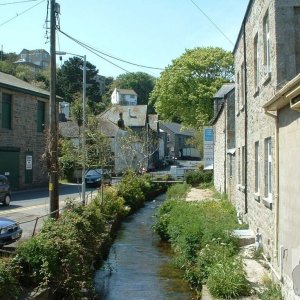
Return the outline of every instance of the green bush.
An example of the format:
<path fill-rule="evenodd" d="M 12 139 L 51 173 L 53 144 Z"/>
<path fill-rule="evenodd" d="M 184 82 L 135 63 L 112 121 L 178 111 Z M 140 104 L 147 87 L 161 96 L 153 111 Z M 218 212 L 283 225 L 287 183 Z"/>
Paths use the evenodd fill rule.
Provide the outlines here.
<path fill-rule="evenodd" d="M 146 198 L 147 193 L 151 188 L 151 184 L 150 180 L 149 175 L 145 174 L 141 176 L 137 175 L 131 169 L 123 175 L 121 180 L 118 186 L 118 195 L 122 197 L 125 201 L 125 204 L 129 206 L 134 211 L 143 205 Z"/>
<path fill-rule="evenodd" d="M 203 183 L 209 183 L 212 181 L 213 177 L 213 173 L 210 171 L 195 171 L 194 170 L 187 172 L 185 175 L 185 181 L 193 187 L 198 186 Z"/>
<path fill-rule="evenodd" d="M 249 295 L 250 291 L 250 287 L 249 283 L 246 278 L 246 273 L 243 264 L 241 260 L 234 257 L 225 257 L 225 258 L 213 265 L 210 270 L 207 281 L 207 285 L 212 295 L 216 297 L 220 297 L 226 299 L 230 299 L 235 298 L 239 296 L 244 296 Z"/>
<path fill-rule="evenodd" d="M 168 188 L 166 197 L 167 199 L 178 200 L 184 200 L 186 197 L 188 191 L 190 187 L 187 183 L 177 183 L 179 184 L 175 184 Z"/>
<path fill-rule="evenodd" d="M 184 193 L 183 194 L 183 186 L 173 186 L 168 192 L 168 198 L 157 212 L 154 229 L 160 236 L 164 240 L 169 240 L 175 253 L 175 264 L 180 268 L 184 270 L 184 276 L 195 289 L 200 291 L 210 274 L 211 270 L 217 262 L 229 260 L 237 253 L 238 249 L 237 239 L 230 234 L 238 225 L 235 209 L 228 200 L 209 200 L 198 202 L 190 202 L 182 201 Z M 181 193 L 180 197 L 177 195 Z"/>
<path fill-rule="evenodd" d="M 16 265 L 12 259 L 7 259 L 1 258 L 0 263 L 0 299 L 5 299 L 1 297 L 4 296 L 6 300 L 7 299 L 18 299 L 18 296 L 21 290 L 17 279 L 18 275 L 20 272 L 20 268 Z"/>

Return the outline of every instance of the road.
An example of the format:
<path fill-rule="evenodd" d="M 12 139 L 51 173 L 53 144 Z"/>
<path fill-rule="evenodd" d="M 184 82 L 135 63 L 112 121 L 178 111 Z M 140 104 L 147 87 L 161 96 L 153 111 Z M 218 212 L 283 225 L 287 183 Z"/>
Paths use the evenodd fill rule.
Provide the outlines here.
<path fill-rule="evenodd" d="M 49 193 L 47 188 L 41 188 L 25 191 L 19 191 L 13 192 L 12 197 L 11 206 L 0 206 L 0 217 L 5 217 L 10 218 L 19 222 L 21 227 L 23 230 L 22 240 L 31 236 L 32 236 L 36 224 L 37 226 L 37 231 L 43 223 L 43 218 L 39 219 L 39 217 L 49 214 Z M 75 198 L 79 200 L 80 198 L 81 184 L 60 184 L 59 189 L 59 206 L 61 209 L 64 205 L 67 198 Z M 96 190 L 94 189 L 87 189 L 86 195 L 89 195 Z"/>

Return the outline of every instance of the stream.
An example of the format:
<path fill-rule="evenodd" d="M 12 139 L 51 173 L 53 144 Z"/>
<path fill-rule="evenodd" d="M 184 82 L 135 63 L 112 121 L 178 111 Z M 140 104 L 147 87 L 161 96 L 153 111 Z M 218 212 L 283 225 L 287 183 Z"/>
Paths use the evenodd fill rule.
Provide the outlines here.
<path fill-rule="evenodd" d="M 151 202 L 146 202 L 144 207 L 134 214 L 130 216 L 124 221 L 110 250 L 109 256 L 102 268 L 95 273 L 95 288 L 99 298 L 105 300 L 186 300 L 193 299 L 193 295 L 189 288 L 188 284 L 181 279 L 181 271 L 172 266 L 170 246 L 161 242 L 159 236 L 152 229 L 154 213 L 163 202 L 165 195 L 161 195 Z"/>

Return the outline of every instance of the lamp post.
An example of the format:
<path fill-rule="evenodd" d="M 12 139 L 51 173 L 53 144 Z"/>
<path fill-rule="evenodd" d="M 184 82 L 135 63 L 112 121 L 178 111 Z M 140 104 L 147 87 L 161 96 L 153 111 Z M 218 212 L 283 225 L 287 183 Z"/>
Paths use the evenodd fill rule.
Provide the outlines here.
<path fill-rule="evenodd" d="M 85 194 L 86 190 L 85 181 L 85 176 L 86 168 L 85 170 L 86 160 L 86 136 L 85 132 L 86 116 L 86 55 L 83 56 L 67 52 L 57 51 L 56 54 L 59 55 L 64 55 L 68 54 L 83 58 L 83 86 L 82 107 L 82 154 L 83 158 L 82 167 L 82 190 L 81 199 L 83 206 L 85 203 Z"/>

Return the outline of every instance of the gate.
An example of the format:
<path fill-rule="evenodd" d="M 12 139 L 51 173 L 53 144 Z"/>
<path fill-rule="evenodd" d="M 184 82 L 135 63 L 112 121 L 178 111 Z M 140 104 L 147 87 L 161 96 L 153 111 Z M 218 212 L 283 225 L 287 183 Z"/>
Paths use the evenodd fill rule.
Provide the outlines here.
<path fill-rule="evenodd" d="M 20 152 L 19 148 L 0 148 L 0 174 L 6 175 L 8 178 L 12 189 L 18 189 L 19 185 L 19 160 Z"/>

